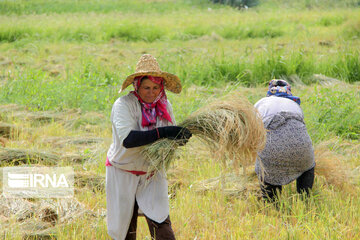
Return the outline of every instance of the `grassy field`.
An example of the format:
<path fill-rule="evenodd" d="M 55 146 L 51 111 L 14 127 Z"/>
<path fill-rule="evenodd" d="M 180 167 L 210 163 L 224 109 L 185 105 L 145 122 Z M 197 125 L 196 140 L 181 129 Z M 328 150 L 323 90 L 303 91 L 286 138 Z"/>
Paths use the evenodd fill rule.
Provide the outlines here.
<path fill-rule="evenodd" d="M 61 217 L 57 225 L 46 225 L 36 213 L 24 216 L 23 201 L 15 207 L 4 198 L 0 198 L 0 236 L 5 239 L 21 239 L 25 236 L 48 236 L 59 239 L 108 239 L 105 220 L 106 200 L 104 185 L 106 151 L 111 143 L 111 127 L 109 116 L 113 102 L 120 96 L 117 92 L 126 76 L 134 72 L 137 60 L 144 53 L 150 53 L 157 58 L 162 69 L 178 75 L 185 87 L 180 95 L 168 93 L 178 122 L 213 99 L 239 92 L 253 104 L 265 95 L 268 81 L 273 78 L 282 78 L 291 82 L 294 95 L 300 96 L 307 126 L 315 147 L 318 168 L 312 196 L 304 201 L 296 193 L 294 184 L 285 187 L 278 206 L 263 203 L 259 196 L 257 181 L 252 167 L 248 168 L 244 176 L 243 170 L 222 165 L 195 137 L 184 147 L 168 173 L 170 205 L 170 214 L 177 239 L 360 239 L 360 231 L 360 94 L 360 2 L 355 0 L 337 1 L 329 0 L 307 1 L 265 0 L 246 10 L 233 8 L 203 0 L 193 0 L 75 1 L 66 0 L 52 1 L 35 0 L 27 1 L 6 1 L 0 1 L 0 131 L 3 125 L 11 126 L 9 136 L 0 138 L 0 167 L 15 165 L 2 160 L 13 150 L 40 152 L 57 156 L 59 166 L 72 166 L 76 174 L 76 187 L 74 201 L 78 204 L 77 211 L 68 210 L 74 218 Z M 151 239 L 144 218 L 139 218 L 138 239 Z M 25 163 L 35 166 L 39 165 L 54 166 L 51 161 L 28 158 Z M 54 199 L 51 204 L 59 207 L 60 201 Z M 32 204 L 39 202 L 29 199 Z"/>

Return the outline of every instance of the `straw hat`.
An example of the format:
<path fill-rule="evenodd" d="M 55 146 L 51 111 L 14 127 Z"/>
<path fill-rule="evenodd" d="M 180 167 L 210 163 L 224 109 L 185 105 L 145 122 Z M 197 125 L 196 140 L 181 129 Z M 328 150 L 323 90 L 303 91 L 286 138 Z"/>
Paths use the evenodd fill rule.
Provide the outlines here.
<path fill-rule="evenodd" d="M 162 77 L 164 80 L 164 87 L 169 90 L 175 93 L 180 93 L 182 89 L 181 83 L 179 78 L 176 75 L 161 71 L 158 63 L 154 57 L 149 54 L 145 54 L 140 57 L 140 59 L 136 66 L 136 70 L 134 74 L 129 75 L 123 83 L 121 88 L 119 92 L 123 91 L 124 89 L 133 83 L 135 77 L 148 75 L 146 76 Z"/>

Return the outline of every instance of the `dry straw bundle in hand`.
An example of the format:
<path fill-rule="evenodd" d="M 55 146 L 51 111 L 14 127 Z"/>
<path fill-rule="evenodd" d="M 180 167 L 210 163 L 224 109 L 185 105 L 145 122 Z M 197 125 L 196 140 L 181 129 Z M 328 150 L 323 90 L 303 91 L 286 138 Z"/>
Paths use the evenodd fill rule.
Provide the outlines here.
<path fill-rule="evenodd" d="M 256 153 L 265 146 L 266 132 L 261 119 L 253 105 L 242 97 L 235 94 L 231 94 L 231 99 L 225 100 L 219 100 L 212 103 L 194 113 L 178 125 L 189 129 L 193 135 L 199 138 L 208 146 L 210 151 L 214 151 L 216 157 L 222 160 L 233 159 L 235 166 L 247 166 L 255 161 Z M 180 144 L 177 140 L 162 139 L 146 147 L 143 152 L 148 159 L 150 164 L 148 172 L 163 169 L 167 169 L 175 155 L 175 151 Z"/>

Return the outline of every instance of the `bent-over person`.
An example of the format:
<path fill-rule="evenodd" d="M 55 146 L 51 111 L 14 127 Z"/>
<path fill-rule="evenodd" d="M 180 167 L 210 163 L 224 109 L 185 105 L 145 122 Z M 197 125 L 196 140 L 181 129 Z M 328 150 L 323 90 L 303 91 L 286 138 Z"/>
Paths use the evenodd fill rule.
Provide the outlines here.
<path fill-rule="evenodd" d="M 266 144 L 265 148 L 258 154 L 255 166 L 255 171 L 259 178 L 262 194 L 264 199 L 272 201 L 276 198 L 277 191 L 281 192 L 282 186 L 296 180 L 297 190 L 298 194 L 304 192 L 308 194 L 313 185 L 314 179 L 314 169 L 315 165 L 314 152 L 311 140 L 304 122 L 304 115 L 300 105 L 300 98 L 292 95 L 290 84 L 284 80 L 276 79 L 270 80 L 267 96 L 259 100 L 255 105 L 261 116 L 265 127 L 267 129 Z"/>

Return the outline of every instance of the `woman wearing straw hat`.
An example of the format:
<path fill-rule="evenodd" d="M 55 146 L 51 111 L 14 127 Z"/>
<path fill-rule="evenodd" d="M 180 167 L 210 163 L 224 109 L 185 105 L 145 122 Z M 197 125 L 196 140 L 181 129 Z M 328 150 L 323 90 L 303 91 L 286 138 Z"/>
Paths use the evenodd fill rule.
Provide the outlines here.
<path fill-rule="evenodd" d="M 127 77 L 122 86 L 120 92 L 130 85 L 134 85 L 134 91 L 116 100 L 113 106 L 111 116 L 113 137 L 113 141 L 107 153 L 106 170 L 107 218 L 108 234 L 115 239 L 136 239 L 136 234 L 138 210 L 142 211 L 147 221 L 152 238 L 157 239 L 175 239 L 169 216 L 168 187 L 165 173 L 161 171 L 154 173 L 146 173 L 148 164 L 142 154 L 143 146 L 152 143 L 161 138 L 179 139 L 184 145 L 191 136 L 189 129 L 176 126 L 172 108 L 166 96 L 164 88 L 175 93 L 181 93 L 181 84 L 179 78 L 172 74 L 161 71 L 155 58 L 148 54 L 144 54 L 137 64 L 135 73 Z"/>
<path fill-rule="evenodd" d="M 300 106 L 300 98 L 292 95 L 291 90 L 291 86 L 284 80 L 272 79 L 269 84 L 269 89 L 267 93 L 267 97 L 260 99 L 255 105 L 262 117 L 265 128 L 268 130 L 265 149 L 258 154 L 255 166 L 255 170 L 260 180 L 263 198 L 267 200 L 275 200 L 277 191 L 281 192 L 282 186 L 287 184 L 296 179 L 297 187 L 297 192 L 309 194 L 309 190 L 312 188 L 314 180 L 314 170 L 315 164 L 313 147 L 305 125 L 303 112 Z"/>

